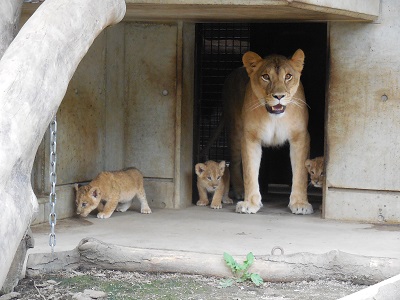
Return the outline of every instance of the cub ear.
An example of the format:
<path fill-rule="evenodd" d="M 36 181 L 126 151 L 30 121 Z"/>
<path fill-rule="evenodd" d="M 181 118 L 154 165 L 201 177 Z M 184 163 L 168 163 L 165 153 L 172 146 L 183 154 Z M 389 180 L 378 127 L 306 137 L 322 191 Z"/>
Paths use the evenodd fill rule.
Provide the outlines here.
<path fill-rule="evenodd" d="M 298 49 L 293 55 L 291 59 L 291 63 L 295 70 L 301 73 L 303 69 L 305 56 L 304 52 L 300 49 Z"/>
<path fill-rule="evenodd" d="M 201 175 L 206 169 L 206 165 L 202 163 L 199 163 L 195 165 L 195 171 L 198 176 L 202 176 Z"/>
<path fill-rule="evenodd" d="M 76 193 L 79 189 L 80 185 L 76 183 L 75 182 L 74 187 L 76 191 Z"/>
<path fill-rule="evenodd" d="M 245 53 L 242 58 L 243 65 L 244 65 L 249 76 L 253 71 L 254 71 L 257 65 L 262 59 L 257 53 L 250 51 L 249 51 Z"/>
<path fill-rule="evenodd" d="M 100 189 L 96 187 L 92 187 L 94 188 L 91 188 L 89 192 L 90 196 L 97 199 L 100 195 Z"/>
<path fill-rule="evenodd" d="M 226 166 L 226 162 L 225 161 L 221 161 L 219 164 L 219 167 L 222 172 L 224 172 Z"/>
<path fill-rule="evenodd" d="M 313 163 L 313 161 L 309 159 L 308 158 L 305 162 L 305 166 L 307 169 L 309 171 Z"/>

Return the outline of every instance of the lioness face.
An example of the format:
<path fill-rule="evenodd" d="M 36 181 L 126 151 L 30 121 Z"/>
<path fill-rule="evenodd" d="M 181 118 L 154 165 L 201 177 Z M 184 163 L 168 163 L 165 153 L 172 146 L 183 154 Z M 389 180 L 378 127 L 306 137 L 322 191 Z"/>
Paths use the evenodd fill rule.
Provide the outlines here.
<path fill-rule="evenodd" d="M 210 192 L 214 192 L 218 187 L 222 179 L 225 169 L 225 161 L 222 161 L 219 163 L 212 161 L 208 161 L 204 163 L 200 163 L 196 164 L 195 169 L 196 173 L 198 176 L 198 180 L 202 180 L 205 185 L 207 186 L 207 190 Z"/>
<path fill-rule="evenodd" d="M 291 104 L 300 105 L 301 99 L 297 99 L 293 98 L 299 86 L 301 73 L 304 62 L 304 52 L 300 49 L 295 52 L 291 60 L 281 55 L 273 55 L 263 59 L 257 54 L 250 51 L 244 54 L 243 58 L 243 62 L 249 76 L 252 88 L 259 101 L 259 105 L 265 105 L 267 111 L 271 114 L 279 115 L 284 113 L 287 106 Z"/>
<path fill-rule="evenodd" d="M 91 185 L 81 186 L 80 187 L 76 184 L 75 183 L 76 197 L 77 214 L 83 217 L 85 217 L 92 211 L 97 208 L 98 205 L 101 199 L 101 194 L 98 188 L 94 187 L 89 186 Z"/>

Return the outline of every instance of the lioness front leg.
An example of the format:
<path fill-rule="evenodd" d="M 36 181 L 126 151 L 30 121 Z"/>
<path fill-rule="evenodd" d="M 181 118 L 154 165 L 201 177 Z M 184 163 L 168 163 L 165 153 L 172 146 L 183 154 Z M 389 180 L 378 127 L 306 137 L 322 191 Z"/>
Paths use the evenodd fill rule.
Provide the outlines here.
<path fill-rule="evenodd" d="M 293 214 L 309 214 L 313 213 L 312 205 L 308 202 L 307 193 L 307 178 L 308 180 L 307 169 L 303 166 L 309 154 L 310 140 L 308 131 L 296 134 L 290 141 L 290 155 L 293 177 L 292 189 L 290 197 L 289 207 Z"/>
<path fill-rule="evenodd" d="M 259 141 L 254 141 L 248 138 L 247 142 L 245 137 L 243 137 L 242 146 L 242 152 L 243 174 L 245 194 L 245 201 L 238 201 L 236 208 L 236 212 L 243 213 L 255 213 L 262 207 L 261 196 L 259 189 L 258 177 L 262 151 L 261 145 Z"/>

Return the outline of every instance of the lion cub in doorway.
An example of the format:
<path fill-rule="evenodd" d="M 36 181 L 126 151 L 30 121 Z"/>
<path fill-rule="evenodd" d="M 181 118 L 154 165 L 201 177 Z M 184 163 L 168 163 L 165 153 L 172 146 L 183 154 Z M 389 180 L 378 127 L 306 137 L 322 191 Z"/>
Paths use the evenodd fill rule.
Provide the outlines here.
<path fill-rule="evenodd" d="M 85 217 L 92 211 L 97 208 L 98 210 L 97 218 L 109 218 L 115 210 L 122 212 L 125 212 L 131 205 L 134 197 L 137 196 L 141 204 L 141 213 L 148 214 L 152 212 L 148 205 L 143 183 L 143 176 L 139 170 L 135 168 L 128 168 L 120 171 L 106 172 L 102 172 L 86 186 L 79 186 L 75 183 L 76 195 L 77 214 L 83 217 Z"/>
<path fill-rule="evenodd" d="M 210 207 L 214 209 L 218 209 L 222 208 L 222 202 L 228 204 L 233 203 L 232 199 L 230 199 L 228 195 L 229 191 L 229 187 L 230 177 L 229 169 L 226 165 L 225 161 L 221 161 L 220 163 L 210 160 L 204 163 L 198 163 L 195 167 L 195 171 L 198 177 L 197 180 L 197 184 L 199 195 L 199 199 L 195 205 L 201 206 L 205 206 L 209 204 L 208 193 L 212 195 L 212 199 Z"/>
<path fill-rule="evenodd" d="M 325 157 L 321 156 L 313 159 L 308 159 L 305 161 L 305 165 L 310 175 L 311 184 L 315 187 L 321 188 L 323 187 L 324 177 L 324 158 Z"/>

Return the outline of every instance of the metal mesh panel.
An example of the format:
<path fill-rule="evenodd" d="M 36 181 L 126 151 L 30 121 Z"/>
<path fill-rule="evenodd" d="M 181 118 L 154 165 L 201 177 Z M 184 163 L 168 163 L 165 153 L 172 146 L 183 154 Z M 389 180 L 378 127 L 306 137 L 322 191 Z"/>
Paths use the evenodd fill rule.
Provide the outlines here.
<path fill-rule="evenodd" d="M 198 114 L 196 127 L 198 139 L 198 147 L 196 157 L 197 161 L 204 161 L 210 159 L 218 161 L 223 160 L 229 161 L 229 155 L 227 147 L 227 138 L 224 130 L 217 140 L 212 145 L 208 145 L 210 139 L 217 127 L 220 121 L 223 107 L 221 94 L 224 81 L 227 75 L 235 68 L 242 66 L 242 55 L 250 49 L 250 25 L 238 23 L 233 24 L 227 23 L 211 23 L 207 24 L 198 24 L 196 28 L 198 40 L 197 47 L 198 58 L 197 65 L 197 73 L 199 77 L 197 79 L 197 91 L 198 98 L 196 110 Z M 204 153 L 200 152 L 209 146 L 209 150 Z"/>

